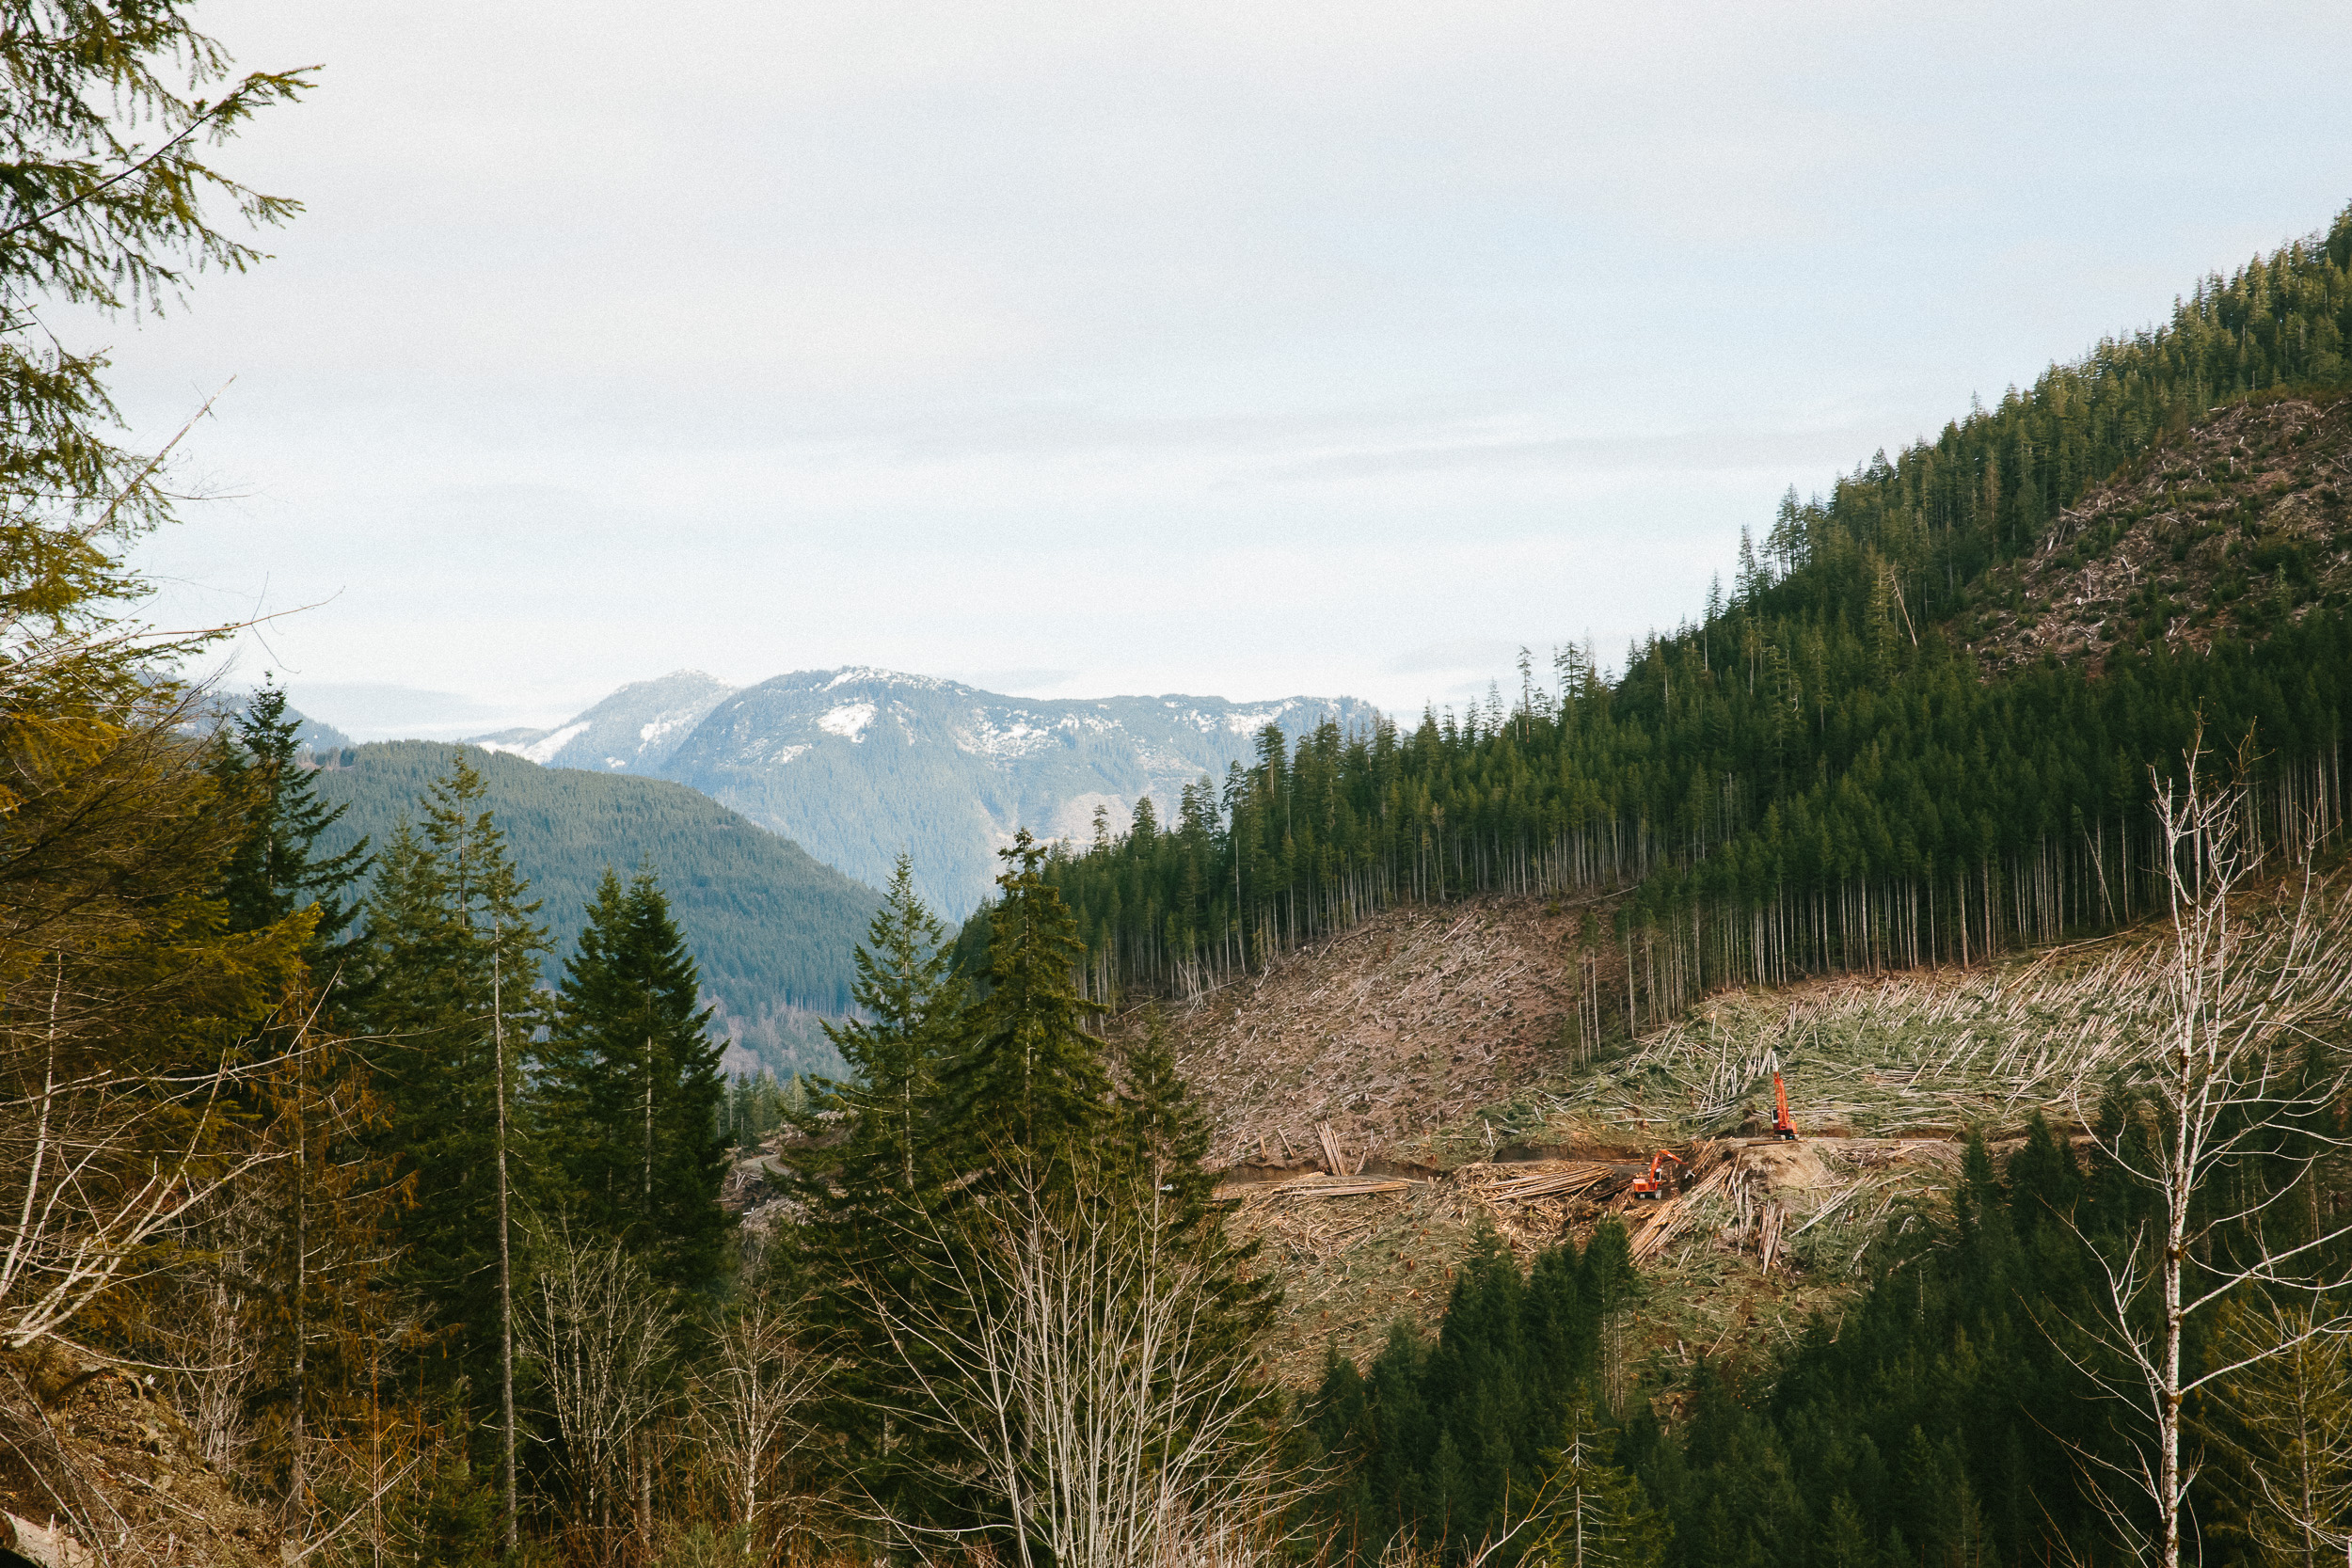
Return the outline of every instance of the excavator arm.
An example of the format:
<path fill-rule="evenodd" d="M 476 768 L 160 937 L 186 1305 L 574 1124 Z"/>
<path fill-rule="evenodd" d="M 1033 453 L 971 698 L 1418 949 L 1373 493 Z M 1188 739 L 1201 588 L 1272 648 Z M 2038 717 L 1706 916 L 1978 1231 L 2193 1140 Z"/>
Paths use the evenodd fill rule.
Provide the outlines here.
<path fill-rule="evenodd" d="M 1687 1163 L 1669 1149 L 1661 1148 L 1655 1153 L 1645 1175 L 1635 1178 L 1629 1190 L 1636 1198 L 1657 1199 L 1662 1196 L 1670 1180 L 1665 1169 L 1669 1163 L 1687 1171 L 1690 1167 Z"/>

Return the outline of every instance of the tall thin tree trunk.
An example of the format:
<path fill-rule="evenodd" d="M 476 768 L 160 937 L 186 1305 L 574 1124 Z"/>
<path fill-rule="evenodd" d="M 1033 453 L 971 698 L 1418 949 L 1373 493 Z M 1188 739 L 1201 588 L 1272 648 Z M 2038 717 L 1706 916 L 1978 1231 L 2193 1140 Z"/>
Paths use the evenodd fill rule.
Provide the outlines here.
<path fill-rule="evenodd" d="M 509 1199 L 508 1125 L 499 950 L 493 942 L 493 1008 L 497 1123 L 497 1196 L 499 1233 L 505 1551 L 511 1555 L 518 1549 L 517 1439 L 514 1386 L 514 1320 Z"/>
<path fill-rule="evenodd" d="M 296 1144 L 294 1178 L 293 1351 L 290 1436 L 290 1529 L 294 1545 L 301 1546 L 307 1535 L 306 1415 L 307 1390 L 307 1060 L 302 1049 L 308 1043 L 297 1037 L 294 1115 Z"/>

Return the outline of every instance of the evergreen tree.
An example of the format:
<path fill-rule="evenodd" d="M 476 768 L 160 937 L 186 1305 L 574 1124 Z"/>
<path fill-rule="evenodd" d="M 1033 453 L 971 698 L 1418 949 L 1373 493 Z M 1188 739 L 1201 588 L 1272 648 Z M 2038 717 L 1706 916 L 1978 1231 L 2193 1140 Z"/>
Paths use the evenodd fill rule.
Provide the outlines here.
<path fill-rule="evenodd" d="M 914 1191 L 932 1116 L 942 1064 L 961 1022 L 962 989 L 955 978 L 946 928 L 925 906 L 914 887 L 911 856 L 900 853 L 884 901 L 856 954 L 853 999 L 863 1015 L 824 1028 L 856 1077 L 849 1083 L 827 1085 L 827 1105 L 847 1113 L 850 1126 L 845 1163 L 858 1165 L 865 1180 L 894 1181 L 904 1193 Z"/>
<path fill-rule="evenodd" d="M 538 1137 L 563 1173 L 580 1228 L 624 1242 L 660 1285 L 705 1290 L 720 1275 L 732 1220 L 717 1203 L 728 1164 L 724 1126 L 725 1087 L 719 1065 L 725 1042 L 710 1035 L 696 966 L 653 873 L 643 869 L 626 885 L 609 869 L 587 912 L 576 953 L 566 961 L 534 1096 Z"/>
<path fill-rule="evenodd" d="M 298 721 L 288 718 L 283 689 L 271 683 L 257 692 L 232 721 L 234 738 L 218 752 L 215 771 L 243 806 L 246 832 L 228 864 L 221 887 L 232 930 L 261 929 L 309 905 L 318 907 L 307 955 L 324 981 L 355 957 L 359 939 L 351 929 L 360 906 L 343 895 L 366 876 L 372 863 L 367 838 L 331 856 L 316 854 L 316 842 L 345 814 L 345 805 L 326 806 L 315 793 L 310 770 L 296 763 Z"/>
<path fill-rule="evenodd" d="M 363 1025 L 378 1041 L 382 1148 L 403 1160 L 413 1201 L 397 1218 L 401 1277 L 430 1315 L 447 1352 L 423 1357 L 418 1372 L 479 1422 L 485 1390 L 496 1390 L 497 1417 L 485 1434 L 498 1437 L 504 1472 L 506 1536 L 511 1548 L 517 1533 L 513 1362 L 514 1292 L 513 1233 L 520 1178 L 534 1168 L 516 1136 L 525 1052 L 543 1017 L 535 982 L 548 937 L 489 812 L 481 809 L 482 781 L 460 752 L 424 798 L 422 835 L 404 825 L 382 859 L 367 911 L 369 926 L 361 952 Z"/>
<path fill-rule="evenodd" d="M 1595 1418 L 1591 1406 L 1580 1400 L 1569 1407 L 1557 1452 L 1549 1455 L 1548 1509 L 1550 1524 L 1541 1544 L 1541 1555 L 1550 1568 L 1661 1568 L 1674 1532 L 1633 1476 L 1613 1464 L 1613 1438 Z"/>
<path fill-rule="evenodd" d="M 1076 979 L 1086 953 L 1073 918 L 1045 870 L 1048 851 L 1023 830 L 1000 855 L 1008 867 L 998 879 L 1000 897 L 991 910 L 986 995 L 972 1008 L 963 1050 L 946 1074 L 961 1157 L 987 1161 L 1015 1156 L 1050 1158 L 1068 1153 L 1102 1126 L 1108 1113 L 1109 1085 L 1099 1043 L 1087 1027 L 1104 1006 L 1080 994 Z"/>

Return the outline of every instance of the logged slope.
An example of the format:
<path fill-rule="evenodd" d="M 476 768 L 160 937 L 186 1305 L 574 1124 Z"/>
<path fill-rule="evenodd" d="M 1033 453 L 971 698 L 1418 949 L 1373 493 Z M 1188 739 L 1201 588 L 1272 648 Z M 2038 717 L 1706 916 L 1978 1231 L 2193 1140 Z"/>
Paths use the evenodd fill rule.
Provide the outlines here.
<path fill-rule="evenodd" d="M 1979 965 L 1841 976 L 1725 991 L 1606 1051 L 1579 1046 L 1574 1000 L 1586 981 L 1577 912 L 1537 898 L 1485 897 L 1433 911 L 1391 911 L 1250 980 L 1164 1009 L 1163 1025 L 1213 1129 L 1212 1162 L 1225 1167 L 1238 1231 L 1258 1240 L 1286 1295 L 1271 1357 L 1284 1382 L 1305 1387 L 1320 1377 L 1327 1346 L 1365 1362 L 1398 1317 L 1432 1328 L 1448 1301 L 1447 1282 L 1486 1224 L 1525 1259 L 1613 1213 L 1630 1227 L 1645 1301 L 1619 1373 L 1670 1383 L 1701 1352 L 1740 1361 L 1758 1354 L 1857 1288 L 1888 1216 L 1946 1200 L 1968 1131 L 1982 1130 L 1998 1156 L 2018 1146 L 2037 1112 L 2063 1130 L 2097 1100 L 2130 1041 L 2126 1000 L 2152 988 L 2162 932 L 2145 927 Z M 1688 1189 L 1662 1202 L 1634 1198 L 1629 1182 L 1660 1147 L 1690 1162 Z M 1784 1070 L 1801 1142 L 1787 1146 L 1768 1136 L 1773 1063 Z"/>
<path fill-rule="evenodd" d="M 476 752 L 490 807 L 543 908 L 557 945 L 549 984 L 574 945 L 585 905 L 607 866 L 628 873 L 648 859 L 660 877 L 730 1033 L 771 1068 L 837 1070 L 839 1062 L 805 1014 L 838 1013 L 850 1005 L 853 950 L 880 900 L 876 893 L 808 856 L 802 848 L 682 785 L 666 781 L 542 768 L 517 757 Z M 350 808 L 325 848 L 338 849 L 362 833 L 384 845 L 432 781 L 446 770 L 453 747 L 399 741 L 357 747 L 348 763 L 315 774 L 320 798 Z"/>
<path fill-rule="evenodd" d="M 1988 572 L 1977 611 L 1959 617 L 1957 633 L 1993 675 L 2046 657 L 2098 672 L 2116 653 L 2138 653 L 2159 642 L 2177 652 L 2208 653 L 2217 641 L 2265 637 L 2282 626 L 2352 603 L 2352 398 L 2332 394 L 2265 396 L 2174 435 L 2059 515 L 2035 552 Z"/>
<path fill-rule="evenodd" d="M 1187 1082 L 1213 1130 L 1209 1161 L 1225 1166 L 1320 1160 L 1321 1130 L 1327 1127 L 1347 1157 L 1383 1164 L 1435 1164 L 1443 1154 L 1432 1140 L 1525 1084 L 1559 1070 L 1578 1051 L 1574 1006 L 1580 976 L 1575 940 L 1582 912 L 1524 899 L 1479 899 L 1456 906 L 1390 911 L 1328 942 L 1173 1012 Z"/>
<path fill-rule="evenodd" d="M 1098 808 L 1120 831 L 1142 798 L 1153 796 L 1159 816 L 1173 816 L 1182 791 L 1205 774 L 1221 783 L 1230 765 L 1252 758 L 1259 730 L 1271 723 L 1295 735 L 1328 718 L 1349 727 L 1368 727 L 1377 714 L 1360 702 L 1297 697 L 1253 704 L 1183 695 L 1058 701 L 1013 698 L 939 679 L 862 668 L 788 673 L 739 691 L 690 672 L 627 688 L 557 730 L 486 736 L 483 744 L 556 766 L 654 774 L 691 785 L 870 884 L 882 885 L 898 852 L 912 851 L 924 896 L 957 917 L 979 902 L 998 870 L 993 852 L 1020 826 L 1041 835 L 1090 839 Z"/>

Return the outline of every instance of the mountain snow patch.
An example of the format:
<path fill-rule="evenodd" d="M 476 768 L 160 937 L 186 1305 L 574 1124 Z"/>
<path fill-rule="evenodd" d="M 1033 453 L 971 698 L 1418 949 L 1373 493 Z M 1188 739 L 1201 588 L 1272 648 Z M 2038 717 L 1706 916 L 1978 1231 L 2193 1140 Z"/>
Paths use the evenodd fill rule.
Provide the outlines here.
<path fill-rule="evenodd" d="M 862 744 L 863 732 L 877 715 L 876 705 L 869 701 L 839 705 L 830 709 L 818 720 L 818 728 Z"/>
<path fill-rule="evenodd" d="M 575 721 L 525 746 L 486 748 L 511 751 L 538 765 L 547 766 L 568 744 L 586 731 L 589 726 L 585 721 Z"/>

